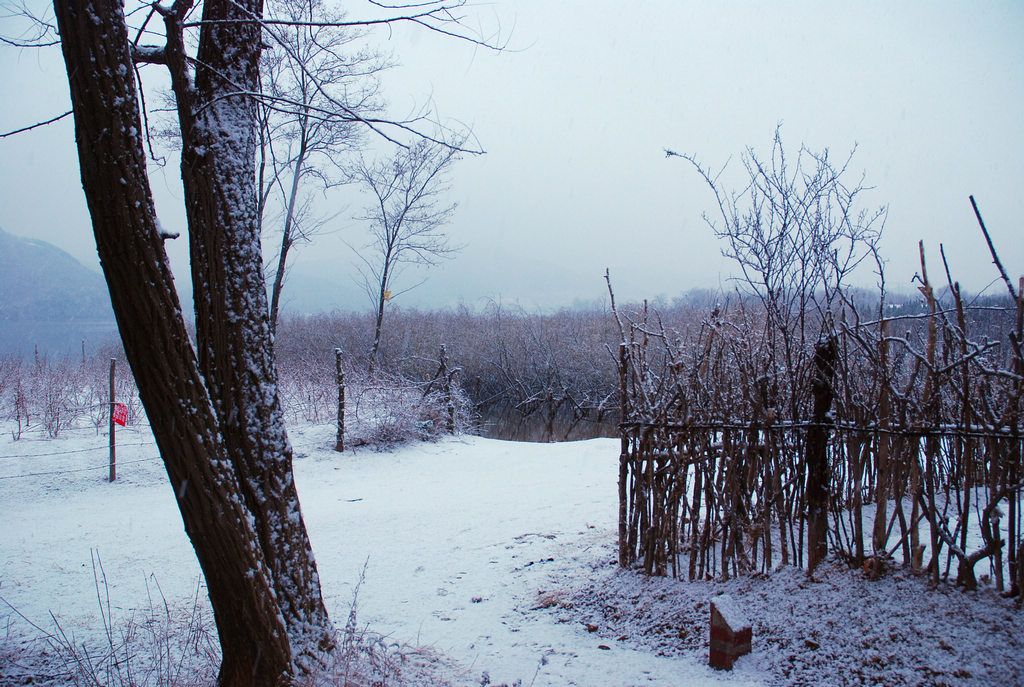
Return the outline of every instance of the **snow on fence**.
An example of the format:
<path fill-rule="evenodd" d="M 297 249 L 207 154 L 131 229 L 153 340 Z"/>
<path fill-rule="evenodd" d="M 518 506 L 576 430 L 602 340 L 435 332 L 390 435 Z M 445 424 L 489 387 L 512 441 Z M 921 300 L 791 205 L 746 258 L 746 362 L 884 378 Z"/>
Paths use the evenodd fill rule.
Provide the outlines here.
<path fill-rule="evenodd" d="M 619 491 L 619 561 L 622 566 L 640 566 L 646 573 L 698 579 L 768 570 L 780 563 L 814 568 L 829 549 L 874 576 L 896 561 L 929 573 L 936 582 L 954 570 L 957 582 L 971 588 L 977 585 L 975 566 L 986 560 L 994 587 L 1019 592 L 1022 539 L 1022 395 L 1021 324 L 1024 307 L 1020 293 L 1007 307 L 971 310 L 953 289 L 950 303 L 940 303 L 925 281 L 923 310 L 915 315 L 864 322 L 853 305 L 801 326 L 818 327 L 825 335 L 810 345 L 798 330 L 781 331 L 741 306 L 731 313 L 716 311 L 696 332 L 669 333 L 644 310 L 623 326 L 618 359 L 622 403 Z"/>

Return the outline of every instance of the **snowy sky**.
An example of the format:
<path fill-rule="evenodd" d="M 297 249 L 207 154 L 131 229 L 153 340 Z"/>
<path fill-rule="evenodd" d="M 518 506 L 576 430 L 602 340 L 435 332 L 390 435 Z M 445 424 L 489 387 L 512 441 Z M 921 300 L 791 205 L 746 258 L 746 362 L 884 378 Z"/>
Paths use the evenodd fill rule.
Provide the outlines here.
<path fill-rule="evenodd" d="M 941 275 L 937 244 L 944 243 L 955 276 L 969 289 L 981 290 L 996 277 L 967 197 L 974 193 L 1011 276 L 1024 273 L 1021 219 L 1024 215 L 1024 40 L 1024 4 L 1013 2 L 968 3 L 658 2 L 494 0 L 467 8 L 470 24 L 501 33 L 509 48 L 500 54 L 406 28 L 379 35 L 379 44 L 403 63 L 384 79 L 393 113 L 400 116 L 431 102 L 441 119 L 470 125 L 487 155 L 458 163 L 451 196 L 460 205 L 449 232 L 464 251 L 402 300 L 422 308 L 500 299 L 548 307 L 602 299 L 604 267 L 610 267 L 620 298 L 672 297 L 690 288 L 725 286 L 733 271 L 701 217 L 713 200 L 686 163 L 664 158 L 664 147 L 693 154 L 710 167 L 719 167 L 749 145 L 766 154 L 778 122 L 788 149 L 828 147 L 837 155 L 859 146 L 851 171 L 866 174 L 870 204 L 890 206 L 883 244 L 889 287 L 911 290 L 919 239 L 925 239 L 934 275 Z M 67 121 L 0 142 L 0 228 L 57 243 L 87 264 L 97 264 L 74 153 L 71 123 Z M 67 84 L 58 50 L 24 51 L 0 48 L 0 132 L 68 110 Z M 332 198 L 324 212 L 340 211 L 329 233 L 296 255 L 296 286 L 319 284 L 321 298 L 344 308 L 366 308 L 365 298 L 350 280 L 353 245 L 365 242 L 361 227 L 347 217 L 365 202 L 347 190 Z M 162 223 L 167 229 L 181 227 L 180 184 L 172 166 L 154 177 Z M 187 284 L 184 240 L 177 241 L 172 256 L 178 281 Z M 373 11 L 365 2 L 346 4 L 353 17 Z"/>

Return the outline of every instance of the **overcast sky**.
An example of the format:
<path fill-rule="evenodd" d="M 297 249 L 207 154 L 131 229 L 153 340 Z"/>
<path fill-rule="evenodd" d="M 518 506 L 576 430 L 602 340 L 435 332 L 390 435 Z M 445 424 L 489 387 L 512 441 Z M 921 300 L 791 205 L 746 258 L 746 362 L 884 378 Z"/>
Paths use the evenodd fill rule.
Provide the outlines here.
<path fill-rule="evenodd" d="M 890 207 L 882 244 L 889 288 L 911 291 L 919 239 L 925 240 L 935 274 L 941 274 L 937 247 L 943 242 L 955 277 L 975 292 L 996 278 L 967 197 L 974 193 L 1011 277 L 1024 273 L 1024 3 L 760 2 L 649 2 L 496 0 L 468 7 L 466 16 L 489 32 L 499 30 L 509 49 L 497 53 L 420 31 L 404 29 L 378 35 L 380 45 L 403 63 L 385 77 L 386 94 L 397 116 L 431 102 L 441 119 L 470 125 L 487 155 L 461 160 L 453 175 L 452 199 L 460 203 L 449 234 L 466 248 L 402 301 L 422 308 L 501 299 L 545 308 L 603 299 L 604 268 L 610 268 L 620 298 L 672 297 L 694 287 L 727 287 L 734 270 L 701 217 L 714 200 L 695 172 L 679 159 L 665 159 L 664 148 L 692 154 L 716 169 L 749 146 L 767 155 L 777 123 L 787 148 L 795 153 L 801 144 L 843 156 L 857 145 L 850 182 L 866 174 L 867 204 Z M 98 265 L 78 171 L 70 119 L 0 142 L 0 226 L 8 232 L 52 241 L 92 267 Z M 6 131 L 68 110 L 67 84 L 58 50 L 0 50 L 0 130 Z M 342 209 L 327 234 L 295 255 L 295 289 L 317 282 L 327 304 L 345 308 L 369 307 L 351 281 L 351 250 L 365 240 L 362 228 L 348 217 L 364 203 L 348 189 L 333 197 L 324 213 Z M 153 176 L 164 227 L 181 229 L 180 184 L 172 167 Z M 183 238 L 171 250 L 178 282 L 188 279 Z M 346 4 L 353 16 L 372 11 L 363 2 Z"/>

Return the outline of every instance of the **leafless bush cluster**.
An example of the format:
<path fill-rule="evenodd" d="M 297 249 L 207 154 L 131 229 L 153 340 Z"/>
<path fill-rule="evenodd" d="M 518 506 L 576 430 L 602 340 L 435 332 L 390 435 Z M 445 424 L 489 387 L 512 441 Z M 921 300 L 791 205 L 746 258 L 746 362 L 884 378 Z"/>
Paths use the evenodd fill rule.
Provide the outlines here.
<path fill-rule="evenodd" d="M 109 375 L 111 358 L 115 360 L 115 399 L 128 406 L 128 424 L 144 422 L 143 411 L 133 377 L 120 349 L 112 345 L 84 358 L 51 358 L 41 355 L 27 361 L 11 355 L 0 357 L 0 407 L 5 418 L 11 421 L 13 439 L 19 439 L 24 432 L 41 429 L 49 438 L 57 438 L 70 427 L 93 427 L 98 434 L 109 422 Z M 386 446 L 415 439 L 431 439 L 447 433 L 471 431 L 475 426 L 474 408 L 459 384 L 459 369 L 450 370 L 444 385 L 431 377 L 438 372 L 438 351 L 435 347 L 432 360 L 419 359 L 413 376 L 389 371 L 376 371 L 371 378 L 359 358 L 345 358 L 347 390 L 346 445 Z M 285 411 L 293 420 L 317 424 L 335 423 L 338 397 L 333 348 L 327 339 L 285 338 L 285 354 L 279 357 L 279 391 Z"/>
<path fill-rule="evenodd" d="M 27 361 L 11 355 L 0 358 L 0 405 L 3 409 L 3 416 L 12 422 L 12 436 L 16 441 L 26 431 L 39 426 L 49 438 L 57 438 L 67 429 L 87 422 L 98 430 L 108 422 L 109 408 L 109 367 L 111 359 L 119 359 L 115 376 L 115 393 L 117 400 L 128 405 L 130 423 L 138 422 L 142 412 L 134 380 L 121 354 L 115 347 L 109 347 L 92 356 L 77 360 L 70 358 L 53 358 L 38 355 Z"/>
<path fill-rule="evenodd" d="M 459 369 L 457 379 L 473 409 L 481 416 L 484 432 L 512 438 L 551 440 L 613 434 L 618 404 L 618 387 L 608 345 L 616 340 L 614 323 L 605 308 L 565 310 L 550 314 L 530 314 L 520 308 L 492 304 L 478 312 L 464 307 L 449 311 L 427 312 L 394 308 L 380 346 L 378 368 L 407 379 L 426 380 L 437 372 L 439 347 L 446 344 L 451 364 Z M 337 314 L 283 319 L 278 335 L 278 355 L 280 361 L 302 358 L 308 350 L 319 356 L 320 375 L 328 371 L 330 351 L 336 346 L 343 348 L 354 372 L 367 367 L 374 328 L 370 315 Z"/>
<path fill-rule="evenodd" d="M 371 375 L 357 358 L 343 357 L 345 380 L 345 446 L 369 445 L 383 447 L 417 439 L 430 439 L 454 432 L 468 432 L 474 427 L 474 411 L 457 381 L 458 370 L 446 370 L 443 379 L 436 379 L 441 361 L 420 361 L 433 363 L 430 373 L 415 377 L 377 369 Z M 318 337 L 315 342 L 296 338 L 286 341 L 286 349 L 278 356 L 279 389 L 284 407 L 294 419 L 319 424 L 335 422 L 338 408 L 338 389 L 334 348 L 329 341 Z M 282 335 L 294 326 L 294 321 L 282 321 Z"/>
<path fill-rule="evenodd" d="M 619 387 L 615 364 L 620 333 L 608 307 L 596 305 L 547 313 L 531 313 L 522 308 L 492 303 L 476 311 L 467 307 L 430 312 L 394 307 L 380 346 L 378 369 L 397 377 L 424 382 L 437 372 L 439 346 L 446 345 L 452 365 L 460 370 L 456 379 L 479 420 L 481 433 L 508 439 L 533 440 L 559 440 L 618 435 Z M 276 345 L 287 404 L 301 419 L 326 421 L 333 416 L 333 347 L 345 350 L 345 368 L 354 385 L 367 367 L 375 325 L 372 314 L 331 313 L 306 316 L 285 316 L 281 321 Z M 662 301 L 652 305 L 665 328 L 688 336 L 697 333 L 714 304 L 723 301 L 723 294 L 694 290 L 670 302 Z M 753 311 L 760 307 L 760 301 L 752 295 L 733 294 L 728 298 L 731 308 Z M 888 302 L 901 312 L 918 312 L 920 305 L 912 296 L 891 295 Z M 860 307 L 869 301 L 867 294 L 856 293 Z M 624 306 L 639 311 L 643 306 Z"/>

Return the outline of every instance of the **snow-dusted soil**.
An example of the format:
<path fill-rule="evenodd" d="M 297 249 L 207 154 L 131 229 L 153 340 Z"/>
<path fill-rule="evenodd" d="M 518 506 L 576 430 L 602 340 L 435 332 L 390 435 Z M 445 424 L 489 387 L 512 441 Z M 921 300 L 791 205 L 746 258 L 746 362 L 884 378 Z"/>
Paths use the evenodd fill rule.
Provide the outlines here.
<path fill-rule="evenodd" d="M 929 591 L 926 580 L 899 569 L 874 582 L 852 571 L 844 564 L 829 560 L 809 579 L 803 569 L 783 567 L 770 574 L 739 578 L 726 582 L 683 583 L 663 578 L 646 578 L 630 572 L 611 571 L 597 565 L 593 579 L 566 583 L 565 607 L 554 612 L 557 618 L 588 624 L 600 636 L 667 656 L 688 656 L 707 652 L 708 599 L 725 592 L 742 607 L 753 628 L 752 654 L 737 663 L 738 670 L 753 664 L 766 673 L 767 683 L 785 685 L 1024 685 L 1024 618 L 1014 605 L 987 590 L 966 594 L 946 584 Z"/>
<path fill-rule="evenodd" d="M 413 658 L 436 663 L 431 682 L 461 685 L 676 685 L 901 684 L 1024 685 L 1024 618 L 1014 604 L 985 589 L 966 594 L 949 587 L 928 591 L 925 580 L 899 570 L 873 583 L 839 564 L 829 563 L 811 580 L 797 568 L 723 583 L 652 579 L 615 567 L 617 441 L 601 440 L 561 444 L 522 444 L 469 437 L 403 447 L 391 452 L 334 453 L 331 427 L 293 427 L 299 493 L 319 566 L 326 602 L 336 621 L 344 623 L 357 586 L 359 620 L 394 644 L 423 648 Z M 187 607 L 201 579 L 151 440 L 139 429 L 119 434 L 119 481 L 105 482 L 105 436 L 82 430 L 58 440 L 0 437 L 0 594 L 21 613 L 51 631 L 50 612 L 80 639 L 98 639 L 102 632 L 92 560 L 98 550 L 116 619 L 149 608 L 157 584 L 170 605 Z M 753 651 L 726 674 L 707 668 L 709 598 L 723 590 L 731 594 L 754 624 Z M 34 632 L 1 603 L 11 640 L 0 640 L 0 667 L 17 637 Z"/>

